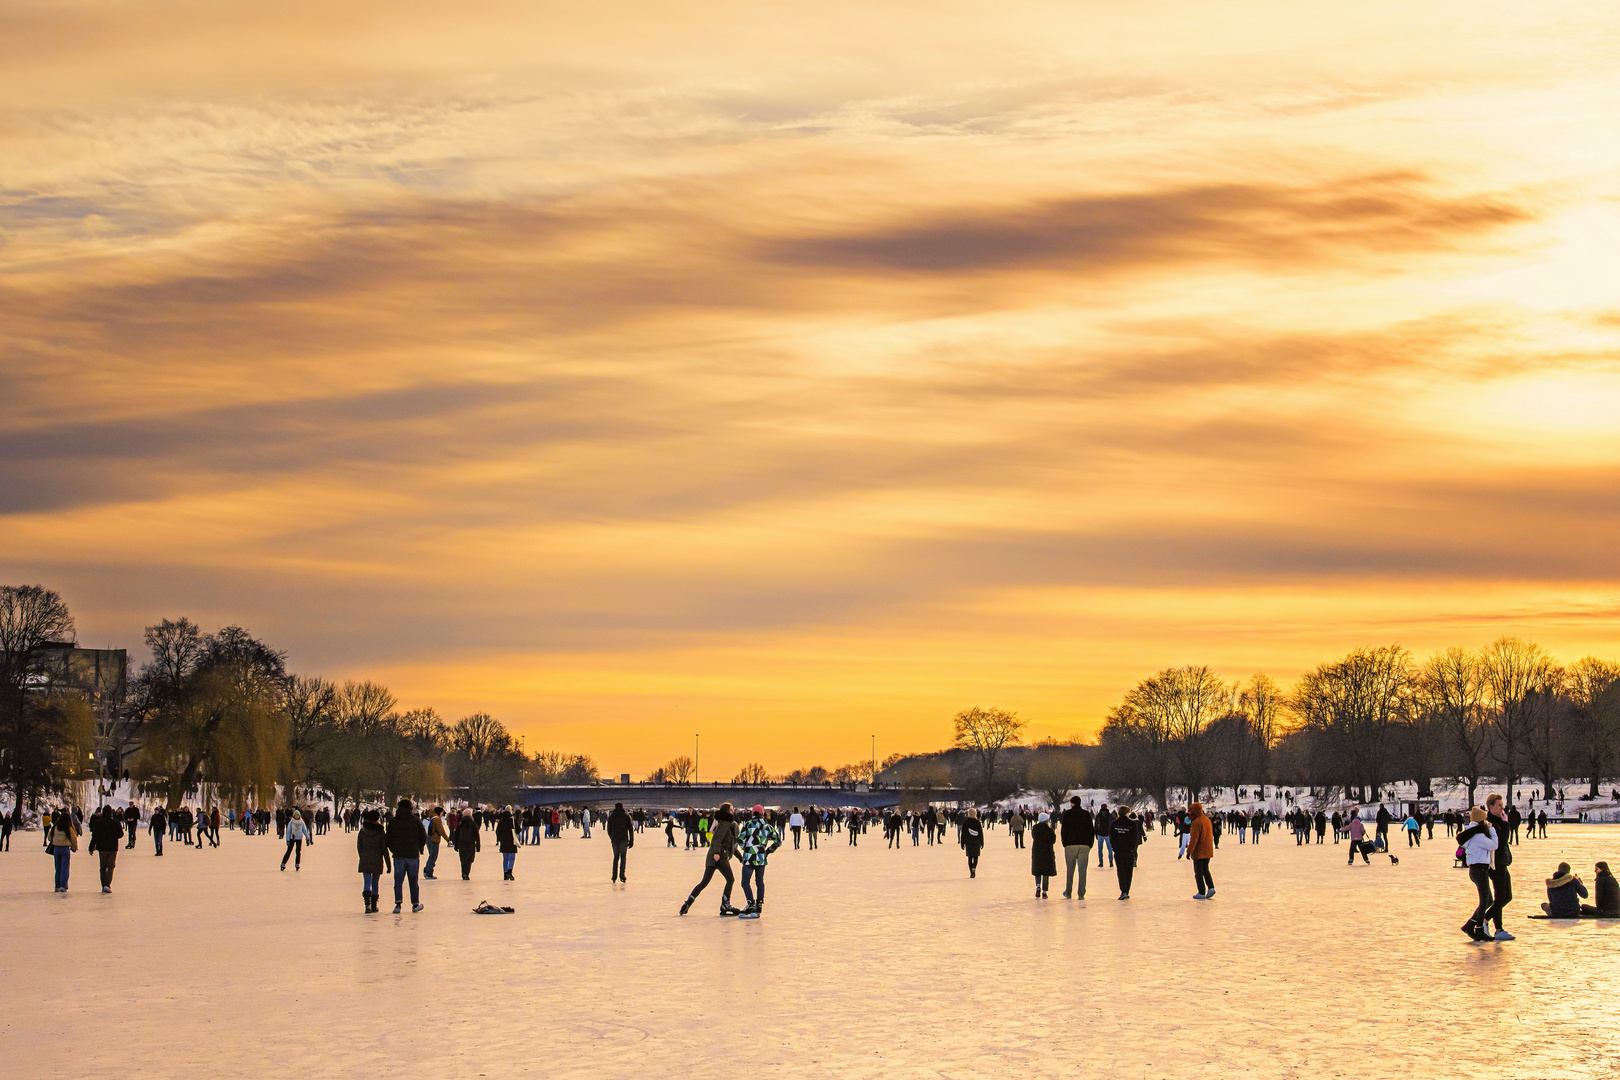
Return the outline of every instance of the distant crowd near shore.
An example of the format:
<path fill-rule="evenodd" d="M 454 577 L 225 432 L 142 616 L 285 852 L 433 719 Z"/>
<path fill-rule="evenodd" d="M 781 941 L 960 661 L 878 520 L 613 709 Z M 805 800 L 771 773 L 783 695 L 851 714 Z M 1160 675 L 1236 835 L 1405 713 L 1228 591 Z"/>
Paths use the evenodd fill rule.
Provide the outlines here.
<path fill-rule="evenodd" d="M 629 853 L 640 835 L 663 832 L 665 846 L 703 854 L 703 875 L 678 909 L 684 916 L 715 877 L 722 881 L 718 914 L 756 920 L 764 911 L 766 866 L 789 839 L 793 850 L 814 850 L 837 834 L 851 847 L 875 831 L 889 849 L 957 844 L 974 879 L 990 833 L 1001 828 L 1015 850 L 1028 850 L 1036 900 L 1044 900 L 1061 874 L 1064 899 L 1086 899 L 1091 858 L 1114 871 L 1119 900 L 1130 900 L 1141 847 L 1155 831 L 1175 841 L 1178 859 L 1190 863 L 1198 901 L 1213 900 L 1218 893 L 1211 867 L 1224 837 L 1255 845 L 1276 832 L 1292 836 L 1296 847 L 1345 844 L 1347 865 L 1369 865 L 1374 855 L 1399 865 L 1399 851 L 1441 841 L 1454 850 L 1454 866 L 1466 869 L 1477 900 L 1461 930 L 1479 943 L 1513 941 L 1502 920 L 1513 898 L 1513 850 L 1525 840 L 1548 839 L 1547 808 L 1525 812 L 1492 794 L 1480 808 L 1429 812 L 1414 806 L 1401 815 L 1385 807 L 1250 809 L 1207 810 L 1200 802 L 1166 812 L 1071 798 L 1058 815 L 1022 807 L 934 806 L 869 810 L 851 807 L 754 807 L 740 813 L 730 805 L 669 811 L 625 808 L 622 802 L 600 817 L 589 806 L 418 806 L 403 797 L 393 807 L 287 807 L 238 811 L 227 808 L 102 806 L 88 815 L 67 802 L 44 811 L 38 824 L 43 848 L 52 857 L 56 893 L 68 893 L 73 856 L 85 838 L 87 853 L 97 855 L 101 892 L 111 893 L 119 852 L 133 851 L 144 832 L 154 855 L 219 848 L 224 833 L 276 837 L 283 846 L 279 869 L 299 872 L 306 852 L 338 827 L 354 838 L 364 913 L 379 913 L 385 874 L 393 877 L 394 913 L 424 911 L 421 882 L 436 880 L 443 848 L 453 853 L 464 880 L 470 880 L 487 838 L 501 857 L 502 881 L 515 881 L 520 850 L 577 832 L 582 840 L 602 831 L 611 850 L 610 884 L 627 884 Z M 1595 863 L 1591 886 L 1562 861 L 1547 879 L 1542 918 L 1620 918 L 1620 889 L 1606 862 Z M 7 852 L 28 818 L 16 807 L 0 816 L 0 849 Z M 741 864 L 744 907 L 733 906 L 734 861 Z"/>

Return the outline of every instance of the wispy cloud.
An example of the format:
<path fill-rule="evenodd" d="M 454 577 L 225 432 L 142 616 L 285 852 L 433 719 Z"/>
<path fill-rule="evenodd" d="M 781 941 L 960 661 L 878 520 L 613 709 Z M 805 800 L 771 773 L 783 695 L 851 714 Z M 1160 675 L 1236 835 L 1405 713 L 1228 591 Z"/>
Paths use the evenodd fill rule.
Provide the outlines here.
<path fill-rule="evenodd" d="M 1419 645 L 1521 612 L 1519 628 L 1569 651 L 1614 647 L 1584 614 L 1612 609 L 1616 441 L 1599 420 L 1615 390 L 1615 152 L 1590 139 L 1616 89 L 1611 43 L 1577 4 L 1514 22 L 1358 10 L 1356 33 L 1314 8 L 1244 20 L 1183 4 L 1170 19 L 1108 5 L 777 11 L 739 3 L 698 22 L 683 5 L 643 4 L 614 22 L 521 3 L 450 12 L 419 4 L 254 7 L 40 3 L 0 11 L 0 365 L 0 574 L 63 587 L 89 634 L 135 643 L 141 622 L 181 611 L 264 629 L 314 671 L 393 674 L 427 697 L 481 687 L 523 724 L 559 723 L 640 748 L 669 716 L 859 716 L 931 745 L 955 696 L 1001 700 L 1069 730 L 1084 729 L 1133 674 L 1182 658 L 1277 670 L 1381 632 Z"/>

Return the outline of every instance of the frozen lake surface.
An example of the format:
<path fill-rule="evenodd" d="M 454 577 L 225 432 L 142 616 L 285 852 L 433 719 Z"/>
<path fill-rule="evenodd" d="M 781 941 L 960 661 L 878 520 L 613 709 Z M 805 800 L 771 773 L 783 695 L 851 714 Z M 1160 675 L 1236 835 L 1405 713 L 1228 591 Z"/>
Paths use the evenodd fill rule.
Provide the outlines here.
<path fill-rule="evenodd" d="M 717 918 L 718 883 L 684 919 L 675 912 L 699 873 L 700 858 L 645 832 L 631 853 L 629 886 L 610 886 L 607 840 L 570 834 L 519 854 L 516 883 L 504 883 L 490 840 L 466 883 L 448 858 L 417 916 L 362 914 L 353 837 L 336 830 L 307 852 L 303 872 L 278 872 L 279 841 L 227 833 L 218 851 L 172 844 L 155 860 L 147 835 L 121 856 L 113 895 L 99 894 L 93 856 L 75 855 L 70 894 L 56 896 L 38 832 L 18 834 L 0 861 L 0 912 L 5 928 L 0 1047 L 10 1075 L 21 1077 L 717 1077 L 848 1078 L 1194 1077 L 1611 1077 L 1620 1074 L 1620 924 L 1531 922 L 1554 864 L 1567 859 L 1589 884 L 1594 859 L 1620 867 L 1620 826 L 1565 826 L 1516 850 L 1513 943 L 1474 946 L 1458 931 L 1474 895 L 1444 839 L 1347 869 L 1344 845 L 1301 848 L 1276 829 L 1257 846 L 1225 841 L 1213 864 L 1218 898 L 1196 903 L 1190 867 L 1156 831 L 1144 851 L 1130 902 L 1092 861 L 1090 899 L 1034 901 L 1027 854 L 996 829 L 974 881 L 956 845 L 886 850 L 877 831 L 854 850 L 836 833 L 816 851 L 784 849 L 772 859 L 765 917 L 752 923 Z M 469 914 L 482 898 L 516 907 L 511 917 Z"/>

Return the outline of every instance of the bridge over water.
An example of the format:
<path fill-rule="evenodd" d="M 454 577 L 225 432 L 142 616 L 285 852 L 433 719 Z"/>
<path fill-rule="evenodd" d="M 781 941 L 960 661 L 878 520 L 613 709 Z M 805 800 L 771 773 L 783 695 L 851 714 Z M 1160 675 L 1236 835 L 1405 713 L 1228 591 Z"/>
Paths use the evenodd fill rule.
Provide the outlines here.
<path fill-rule="evenodd" d="M 675 784 L 646 782 L 625 784 L 519 786 L 515 793 L 519 805 L 609 805 L 622 801 L 630 810 L 639 807 L 650 809 L 713 808 L 726 801 L 743 808 L 759 804 L 786 809 L 797 806 L 877 808 L 895 806 L 903 801 L 934 802 L 957 802 L 967 799 L 967 793 L 957 788 L 938 788 L 922 791 L 883 786 L 872 788 L 865 786 L 710 783 Z"/>

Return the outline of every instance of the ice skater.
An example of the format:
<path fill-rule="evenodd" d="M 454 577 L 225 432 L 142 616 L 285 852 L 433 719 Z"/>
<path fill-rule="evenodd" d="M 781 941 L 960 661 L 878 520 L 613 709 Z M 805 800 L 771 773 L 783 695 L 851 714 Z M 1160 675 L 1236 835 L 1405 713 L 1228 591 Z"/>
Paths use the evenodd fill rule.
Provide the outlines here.
<path fill-rule="evenodd" d="M 622 802 L 616 802 L 613 810 L 607 818 L 606 828 L 612 851 L 612 868 L 609 881 L 624 883 L 628 849 L 634 844 L 635 824 L 628 812 L 624 809 Z"/>
<path fill-rule="evenodd" d="M 782 839 L 779 830 L 767 819 L 762 805 L 754 805 L 751 818 L 739 829 L 738 840 L 739 858 L 743 865 L 742 886 L 747 905 L 741 918 L 758 918 L 762 911 L 765 894 L 764 875 L 769 856 L 781 847 Z M 757 894 L 750 888 L 751 880 L 757 887 Z"/>
<path fill-rule="evenodd" d="M 293 858 L 295 871 L 301 870 L 301 855 L 304 844 L 311 839 L 308 826 L 303 820 L 299 810 L 293 809 L 285 828 L 286 849 L 279 868 L 284 872 L 289 858 Z"/>
<path fill-rule="evenodd" d="M 715 874 L 719 873 L 725 880 L 719 915 L 734 915 L 740 913 L 731 905 L 730 897 L 736 880 L 729 864 L 736 849 L 738 829 L 733 817 L 732 805 L 728 802 L 721 805 L 710 825 L 710 838 L 705 860 L 705 873 L 680 908 L 679 914 L 684 916 Z"/>

